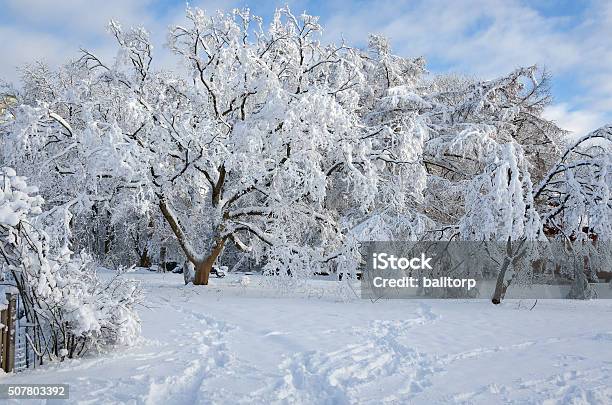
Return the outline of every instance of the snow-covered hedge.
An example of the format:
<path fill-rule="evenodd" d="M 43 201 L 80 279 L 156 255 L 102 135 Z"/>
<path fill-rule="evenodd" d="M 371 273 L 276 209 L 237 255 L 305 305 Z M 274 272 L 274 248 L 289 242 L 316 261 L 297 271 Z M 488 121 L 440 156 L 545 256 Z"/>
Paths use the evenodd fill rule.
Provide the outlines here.
<path fill-rule="evenodd" d="M 39 355 L 49 359 L 80 356 L 89 349 L 112 345 L 133 343 L 140 333 L 139 319 L 135 307 L 140 297 L 140 290 L 137 284 L 118 276 L 109 281 L 102 281 L 96 274 L 92 260 L 85 252 L 74 256 L 66 245 L 61 250 L 51 249 L 50 236 L 34 227 L 29 219 L 41 212 L 42 198 L 35 196 L 36 188 L 27 186 L 24 178 L 16 175 L 13 169 L 5 168 L 0 171 L 2 186 L 0 193 L 0 249 L 4 260 L 0 266 L 5 284 L 14 284 L 20 294 L 27 321 L 38 326 L 35 333 L 27 338 Z"/>

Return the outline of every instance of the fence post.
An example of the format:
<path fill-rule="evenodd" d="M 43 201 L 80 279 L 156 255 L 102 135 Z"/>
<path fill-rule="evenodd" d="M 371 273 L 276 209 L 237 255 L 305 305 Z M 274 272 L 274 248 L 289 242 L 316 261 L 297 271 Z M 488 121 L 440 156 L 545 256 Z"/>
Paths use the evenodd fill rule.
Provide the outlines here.
<path fill-rule="evenodd" d="M 15 359 L 15 341 L 16 333 L 15 329 L 16 319 L 16 294 L 6 293 L 7 308 L 1 312 L 0 321 L 3 325 L 2 334 L 2 368 L 6 373 L 10 372 L 14 369 Z"/>
<path fill-rule="evenodd" d="M 8 315 L 8 334 L 7 357 L 7 372 L 13 371 L 15 363 L 15 356 L 16 320 L 16 294 L 7 294 L 8 308 L 7 307 Z"/>
<path fill-rule="evenodd" d="M 8 313 L 7 308 L 0 311 L 0 322 L 2 325 L 0 332 L 0 354 L 1 366 L 2 370 L 7 371 L 7 356 L 5 353 L 7 345 L 7 338 L 6 340 L 8 330 L 7 323 Z"/>

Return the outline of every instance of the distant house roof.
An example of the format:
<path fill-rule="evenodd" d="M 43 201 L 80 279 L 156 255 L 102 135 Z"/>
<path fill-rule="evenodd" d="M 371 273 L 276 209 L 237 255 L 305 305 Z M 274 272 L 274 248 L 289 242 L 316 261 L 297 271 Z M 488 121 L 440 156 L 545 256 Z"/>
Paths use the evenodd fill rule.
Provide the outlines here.
<path fill-rule="evenodd" d="M 2 122 L 7 107 L 13 105 L 17 102 L 17 98 L 15 96 L 11 95 L 0 95 L 0 122 Z"/>

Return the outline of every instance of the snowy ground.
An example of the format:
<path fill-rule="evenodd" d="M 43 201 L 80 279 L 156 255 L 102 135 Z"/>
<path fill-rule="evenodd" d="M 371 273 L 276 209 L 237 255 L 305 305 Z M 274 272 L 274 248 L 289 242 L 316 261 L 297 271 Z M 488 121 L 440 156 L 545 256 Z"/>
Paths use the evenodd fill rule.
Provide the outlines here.
<path fill-rule="evenodd" d="M 141 280 L 147 292 L 145 306 L 141 310 L 143 336 L 140 345 L 97 357 L 75 360 L 2 378 L 2 383 L 70 383 L 70 403 L 95 404 L 236 404 L 345 404 L 354 403 L 381 404 L 481 403 L 612 404 L 612 300 L 585 302 L 543 300 L 531 311 L 532 301 L 512 301 L 496 307 L 485 301 L 427 300 L 397 300 L 372 302 L 354 298 L 348 302 L 339 301 L 333 293 L 336 283 L 317 280 L 292 297 L 261 286 L 265 279 L 251 276 L 251 284 L 246 287 L 239 285 L 237 276 L 213 280 L 210 287 L 182 286 L 182 275 L 149 273 L 130 275 Z"/>

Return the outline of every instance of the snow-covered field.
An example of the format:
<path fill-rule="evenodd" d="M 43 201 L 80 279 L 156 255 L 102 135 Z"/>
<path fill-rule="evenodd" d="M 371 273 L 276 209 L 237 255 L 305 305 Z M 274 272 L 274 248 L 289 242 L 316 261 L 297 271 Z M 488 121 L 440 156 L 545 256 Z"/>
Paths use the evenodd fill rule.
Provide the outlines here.
<path fill-rule="evenodd" d="M 141 308 L 142 336 L 140 344 L 105 355 L 66 362 L 2 378 L 1 383 L 70 383 L 70 403 L 95 404 L 268 404 L 272 403 L 313 404 L 495 403 L 612 404 L 612 300 L 584 302 L 548 300 L 540 301 L 532 311 L 533 301 L 512 301 L 496 307 L 485 301 L 439 300 L 393 300 L 372 302 L 356 298 L 340 300 L 335 292 L 338 282 L 314 281 L 292 295 L 267 288 L 263 277 L 252 276 L 250 285 L 240 285 L 238 275 L 213 280 L 210 287 L 183 286 L 181 274 L 134 273 L 130 275 L 141 280 L 146 291 L 145 306 Z"/>

